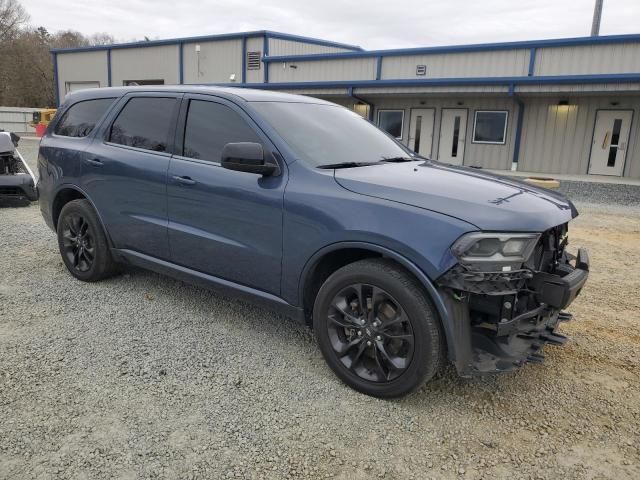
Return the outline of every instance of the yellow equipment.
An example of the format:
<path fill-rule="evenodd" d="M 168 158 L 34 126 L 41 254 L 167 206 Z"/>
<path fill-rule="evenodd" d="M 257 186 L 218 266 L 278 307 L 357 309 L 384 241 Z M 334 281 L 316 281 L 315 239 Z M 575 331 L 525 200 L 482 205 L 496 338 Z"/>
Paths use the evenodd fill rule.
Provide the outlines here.
<path fill-rule="evenodd" d="M 57 110 L 55 109 L 43 109 L 38 111 L 33 112 L 32 120 L 31 125 L 34 127 L 39 124 L 42 124 L 47 127 L 49 123 L 53 118 Z"/>

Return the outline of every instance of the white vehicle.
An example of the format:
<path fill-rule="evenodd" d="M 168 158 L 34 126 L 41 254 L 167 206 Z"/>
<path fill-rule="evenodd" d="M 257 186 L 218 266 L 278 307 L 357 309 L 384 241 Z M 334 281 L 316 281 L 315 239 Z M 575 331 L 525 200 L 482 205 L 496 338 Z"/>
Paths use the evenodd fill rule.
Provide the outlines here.
<path fill-rule="evenodd" d="M 35 178 L 31 170 L 26 162 L 17 149 L 19 138 L 17 135 L 8 132 L 0 131 L 0 198 L 28 199 L 30 201 L 35 201 L 38 197 Z"/>

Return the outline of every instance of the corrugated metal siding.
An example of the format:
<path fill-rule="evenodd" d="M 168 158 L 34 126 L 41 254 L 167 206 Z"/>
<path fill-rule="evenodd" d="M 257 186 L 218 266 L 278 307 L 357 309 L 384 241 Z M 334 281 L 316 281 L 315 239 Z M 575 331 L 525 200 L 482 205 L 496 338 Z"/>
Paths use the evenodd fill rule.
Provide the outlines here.
<path fill-rule="evenodd" d="M 640 179 L 640 99 L 637 98 L 629 104 L 634 105 L 634 110 L 632 122 L 632 127 L 630 133 L 629 146 L 625 163 L 624 176 Z"/>
<path fill-rule="evenodd" d="M 616 98 L 617 106 L 611 106 L 611 99 L 606 97 L 587 97 L 571 100 L 569 107 L 557 107 L 558 99 L 527 99 L 526 103 L 519 163 L 518 169 L 524 171 L 569 174 L 587 174 L 594 127 L 597 109 L 634 109 L 634 117 L 625 166 L 626 175 L 636 178 L 640 178 L 640 148 L 638 141 L 640 130 L 637 117 L 640 113 L 640 98 Z"/>
<path fill-rule="evenodd" d="M 277 62 L 269 64 L 269 81 L 274 83 L 279 82 L 313 82 L 339 80 L 371 80 L 375 79 L 376 71 L 376 58 L 355 58 L 353 59 L 299 62 L 283 63 Z M 296 68 L 290 68 L 293 64 Z"/>
<path fill-rule="evenodd" d="M 385 57 L 382 64 L 382 79 L 429 78 L 487 77 L 504 76 L 527 76 L 529 61 L 529 49 L 516 50 L 442 54 L 416 55 Z M 416 65 L 426 65 L 426 76 L 416 76 Z"/>
<path fill-rule="evenodd" d="M 236 82 L 240 84 L 242 75 L 242 39 L 220 41 L 185 43 L 183 49 L 184 83 L 226 83 L 231 81 L 230 76 L 235 73 Z M 201 45 L 199 54 L 195 51 L 197 45 Z"/>
<path fill-rule="evenodd" d="M 633 73 L 640 72 L 640 43 L 621 43 L 616 44 L 581 46 L 550 48 L 541 48 L 537 50 L 535 70 L 535 75 L 559 75 L 582 74 L 627 73 Z"/>
<path fill-rule="evenodd" d="M 20 134 L 27 133 L 32 133 L 36 130 L 28 123 L 32 121 L 33 112 L 40 110 L 36 108 L 8 107 L 0 106 L 0 129 Z"/>
<path fill-rule="evenodd" d="M 296 41 L 279 39 L 275 38 L 269 38 L 269 52 L 270 56 L 290 55 L 322 54 L 325 53 L 336 53 L 350 51 L 350 49 L 337 47 L 320 45 Z"/>
<path fill-rule="evenodd" d="M 399 98 L 395 99 L 385 98 L 376 100 L 375 105 L 374 119 L 377 119 L 377 111 L 381 109 L 401 109 L 405 111 L 402 142 L 407 146 L 410 123 L 410 108 L 435 108 L 435 117 L 433 141 L 433 153 L 438 152 L 440 132 L 440 126 L 443 108 L 462 108 L 468 111 L 464 157 L 464 165 L 471 166 L 479 166 L 489 169 L 510 169 L 512 160 L 515 131 L 517 106 L 513 100 L 506 98 L 495 97 L 475 98 L 465 98 L 421 97 L 417 96 L 413 98 Z M 476 144 L 472 143 L 474 115 L 476 110 L 505 110 L 509 111 L 506 143 L 502 145 Z M 462 101 L 462 105 L 457 104 Z"/>
<path fill-rule="evenodd" d="M 262 62 L 259 70 L 246 70 L 246 79 L 247 83 L 262 83 L 264 79 L 264 69 L 267 66 Z M 256 51 L 261 52 L 261 57 L 264 56 L 263 48 L 264 46 L 264 37 L 257 37 L 253 38 L 247 38 L 247 52 Z"/>
<path fill-rule="evenodd" d="M 335 88 L 333 89 L 308 89 L 278 90 L 279 92 L 292 94 L 297 95 L 313 96 L 318 98 L 327 99 L 327 96 L 333 96 L 336 98 L 341 98 L 336 96 L 347 95 L 346 88 Z"/>
<path fill-rule="evenodd" d="M 479 86 L 472 86 L 437 86 L 415 87 L 393 87 L 371 88 L 355 88 L 354 93 L 358 95 L 372 95 L 370 96 L 393 94 L 419 94 L 442 95 L 450 95 L 453 93 L 462 93 L 466 94 L 473 93 L 477 94 L 498 93 L 508 94 L 508 86 L 497 86 L 493 85 Z"/>
<path fill-rule="evenodd" d="M 587 84 L 565 85 L 554 85 L 550 84 L 540 85 L 525 85 L 516 87 L 516 93 L 559 93 L 563 92 L 572 93 L 590 93 L 627 92 L 633 92 L 640 91 L 640 84 L 636 83 L 614 83 L 610 84 Z"/>
<path fill-rule="evenodd" d="M 177 84 L 179 80 L 179 45 L 162 46 L 120 49 L 113 50 L 111 54 L 112 72 L 112 86 L 122 86 L 125 80 L 143 80 L 162 79 L 167 84 Z"/>
<path fill-rule="evenodd" d="M 66 94 L 65 86 L 67 82 L 80 82 L 95 81 L 99 82 L 101 87 L 108 87 L 107 55 L 107 51 L 90 51 L 88 52 L 82 52 L 57 54 L 58 70 L 58 83 L 59 97 L 62 101 Z"/>

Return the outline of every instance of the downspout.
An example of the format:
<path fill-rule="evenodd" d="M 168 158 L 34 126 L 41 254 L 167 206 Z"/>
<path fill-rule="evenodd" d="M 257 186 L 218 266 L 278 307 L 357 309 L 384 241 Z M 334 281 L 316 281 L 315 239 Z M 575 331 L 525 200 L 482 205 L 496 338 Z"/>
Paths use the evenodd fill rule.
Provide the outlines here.
<path fill-rule="evenodd" d="M 112 86 L 112 76 L 111 55 L 111 49 L 107 49 L 107 86 L 110 87 Z"/>
<path fill-rule="evenodd" d="M 184 81 L 184 43 L 181 42 L 179 45 L 179 84 L 183 85 Z"/>
<path fill-rule="evenodd" d="M 54 90 L 54 102 L 56 107 L 59 107 L 60 103 L 59 94 L 59 85 L 58 70 L 57 53 L 52 51 L 53 72 Z"/>
<path fill-rule="evenodd" d="M 263 56 L 268 58 L 269 54 L 269 36 L 267 32 L 265 32 L 263 46 Z M 269 83 L 269 62 L 264 62 L 264 77 L 263 79 L 264 83 Z"/>
<path fill-rule="evenodd" d="M 521 141 L 523 124 L 525 108 L 525 104 L 520 98 L 516 97 L 514 92 L 515 88 L 512 83 L 509 88 L 509 96 L 514 98 L 518 108 L 516 122 L 516 128 L 514 142 L 514 146 L 511 169 L 513 171 L 517 171 L 518 167 L 519 157 Z"/>
<path fill-rule="evenodd" d="M 246 63 L 247 51 L 247 38 L 245 35 L 242 39 L 242 68 L 241 83 L 244 84 L 246 83 L 246 79 L 247 67 Z M 264 67 L 268 69 L 268 66 L 265 62 Z"/>

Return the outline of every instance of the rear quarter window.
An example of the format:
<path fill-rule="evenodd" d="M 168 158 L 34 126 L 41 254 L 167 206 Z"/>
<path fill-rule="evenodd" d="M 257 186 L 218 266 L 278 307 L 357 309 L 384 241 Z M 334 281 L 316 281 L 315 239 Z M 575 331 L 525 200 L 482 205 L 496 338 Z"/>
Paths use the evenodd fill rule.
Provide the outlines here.
<path fill-rule="evenodd" d="M 66 111 L 61 119 L 57 124 L 54 131 L 56 135 L 71 137 L 85 137 L 89 135 L 95 127 L 98 122 L 115 100 L 115 98 L 101 98 L 90 100 L 82 101 L 73 105 Z"/>

